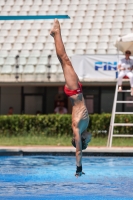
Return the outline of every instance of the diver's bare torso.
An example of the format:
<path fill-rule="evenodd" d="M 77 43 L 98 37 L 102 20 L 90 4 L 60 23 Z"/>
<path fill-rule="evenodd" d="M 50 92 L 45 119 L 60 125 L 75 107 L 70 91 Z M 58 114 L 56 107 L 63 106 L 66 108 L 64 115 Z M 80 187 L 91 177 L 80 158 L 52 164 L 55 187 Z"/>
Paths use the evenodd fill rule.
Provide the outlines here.
<path fill-rule="evenodd" d="M 70 98 L 72 105 L 72 126 L 76 126 L 79 130 L 79 132 L 80 134 L 84 132 L 87 129 L 89 121 L 88 113 L 85 103 L 84 98 L 82 93 L 78 94 L 77 94 L 70 97 Z"/>

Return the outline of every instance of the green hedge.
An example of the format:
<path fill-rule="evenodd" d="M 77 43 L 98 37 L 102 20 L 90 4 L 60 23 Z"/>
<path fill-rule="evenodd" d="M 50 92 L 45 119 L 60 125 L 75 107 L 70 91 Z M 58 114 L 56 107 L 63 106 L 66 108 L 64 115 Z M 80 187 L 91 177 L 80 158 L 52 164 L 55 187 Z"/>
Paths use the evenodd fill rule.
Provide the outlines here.
<path fill-rule="evenodd" d="M 59 136 L 64 135 L 72 135 L 71 122 L 71 115 L 57 115 L 53 114 L 51 115 L 39 115 L 35 116 L 31 115 L 20 115 L 4 116 L 0 116 L 0 134 L 3 135 L 14 135 L 31 134 L 38 135 L 38 134 Z M 90 117 L 90 121 L 88 129 L 88 131 L 92 132 L 93 136 L 95 137 L 101 135 L 99 136 L 104 136 L 108 134 L 108 131 L 110 123 L 111 114 L 92 114 L 94 115 L 89 115 Z M 115 122 L 120 123 L 132 123 L 133 121 L 133 116 L 131 115 L 117 115 L 115 121 Z M 124 127 L 115 127 L 114 131 L 118 134 L 132 134 L 133 132 L 133 127 L 129 127 L 128 126 Z"/>

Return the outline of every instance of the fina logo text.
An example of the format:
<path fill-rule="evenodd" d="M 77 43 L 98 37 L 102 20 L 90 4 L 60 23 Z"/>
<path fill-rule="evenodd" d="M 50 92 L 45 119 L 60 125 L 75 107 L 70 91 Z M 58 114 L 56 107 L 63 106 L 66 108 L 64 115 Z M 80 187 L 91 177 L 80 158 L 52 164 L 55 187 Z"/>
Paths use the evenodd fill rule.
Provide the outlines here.
<path fill-rule="evenodd" d="M 117 71 L 117 62 L 95 62 L 95 70 L 97 71 L 101 69 L 101 70 L 106 71 Z"/>

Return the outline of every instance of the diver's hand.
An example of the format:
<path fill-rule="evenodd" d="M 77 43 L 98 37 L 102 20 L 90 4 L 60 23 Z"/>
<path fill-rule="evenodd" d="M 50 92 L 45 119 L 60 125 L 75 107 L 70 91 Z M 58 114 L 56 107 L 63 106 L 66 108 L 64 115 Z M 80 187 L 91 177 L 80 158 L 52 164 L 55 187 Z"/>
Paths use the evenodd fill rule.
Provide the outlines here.
<path fill-rule="evenodd" d="M 75 176 L 78 178 L 79 177 L 83 175 L 85 175 L 85 173 L 83 172 L 76 172 Z"/>
<path fill-rule="evenodd" d="M 82 172 L 82 164 L 81 166 L 77 166 L 75 177 L 76 175 L 76 177 L 83 176 L 81 175 L 86 173 Z"/>

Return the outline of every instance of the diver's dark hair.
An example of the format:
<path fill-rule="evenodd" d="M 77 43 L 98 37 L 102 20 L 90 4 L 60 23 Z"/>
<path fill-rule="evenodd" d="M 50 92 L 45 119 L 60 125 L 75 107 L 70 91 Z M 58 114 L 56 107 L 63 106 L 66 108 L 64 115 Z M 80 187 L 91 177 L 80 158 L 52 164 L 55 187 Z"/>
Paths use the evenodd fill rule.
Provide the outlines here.
<path fill-rule="evenodd" d="M 85 137 L 84 139 L 81 135 L 82 145 L 82 150 L 83 150 L 87 148 L 87 146 L 85 142 Z M 76 148 L 76 145 L 74 137 L 73 137 L 71 142 L 74 147 Z"/>

